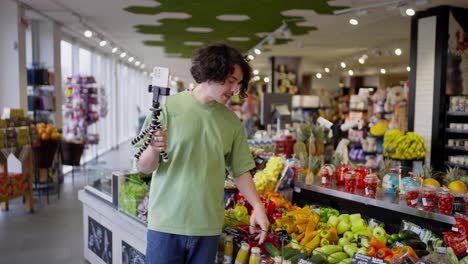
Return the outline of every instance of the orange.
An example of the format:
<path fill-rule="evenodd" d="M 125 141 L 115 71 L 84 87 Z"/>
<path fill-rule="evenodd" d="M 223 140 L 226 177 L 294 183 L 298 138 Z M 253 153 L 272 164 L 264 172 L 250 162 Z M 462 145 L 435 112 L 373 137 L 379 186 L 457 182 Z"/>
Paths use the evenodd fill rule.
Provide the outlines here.
<path fill-rule="evenodd" d="M 449 189 L 454 192 L 459 193 L 465 193 L 467 192 L 467 188 L 465 184 L 461 181 L 459 180 L 455 180 L 457 181 L 452 181 L 448 186 Z"/>
<path fill-rule="evenodd" d="M 55 141 L 57 141 L 61 139 L 61 135 L 57 132 L 53 132 L 51 135 L 51 139 Z"/>
<path fill-rule="evenodd" d="M 45 133 L 41 133 L 40 136 L 40 137 L 42 141 L 46 141 L 50 140 L 50 136 L 49 134 L 44 132 Z"/>
<path fill-rule="evenodd" d="M 51 134 L 53 133 L 55 129 L 52 127 L 48 126 L 45 130 L 46 133 Z"/>

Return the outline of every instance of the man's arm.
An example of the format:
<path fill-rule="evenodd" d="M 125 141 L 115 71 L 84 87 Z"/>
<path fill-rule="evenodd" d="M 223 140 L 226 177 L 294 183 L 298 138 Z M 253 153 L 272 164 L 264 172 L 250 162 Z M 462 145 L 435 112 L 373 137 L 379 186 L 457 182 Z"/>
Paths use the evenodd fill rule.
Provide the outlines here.
<path fill-rule="evenodd" d="M 260 226 L 261 230 L 262 230 L 257 238 L 260 238 L 260 244 L 262 244 L 267 236 L 267 232 L 269 227 L 269 222 L 263 205 L 260 199 L 251 176 L 250 172 L 247 171 L 241 175 L 235 178 L 236 185 L 239 190 L 247 200 L 253 207 L 253 211 L 250 220 L 250 232 L 252 233 L 256 232 L 254 226 Z"/>
<path fill-rule="evenodd" d="M 162 128 L 162 129 L 157 131 L 154 135 L 151 143 L 141 155 L 137 165 L 140 172 L 144 174 L 150 174 L 158 168 L 160 156 L 160 152 L 166 150 L 166 128 Z"/>

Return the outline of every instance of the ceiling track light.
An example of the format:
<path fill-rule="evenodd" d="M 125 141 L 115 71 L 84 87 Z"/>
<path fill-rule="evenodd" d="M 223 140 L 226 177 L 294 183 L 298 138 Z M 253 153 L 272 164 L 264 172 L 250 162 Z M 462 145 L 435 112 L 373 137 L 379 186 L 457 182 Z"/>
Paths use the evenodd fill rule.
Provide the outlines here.
<path fill-rule="evenodd" d="M 325 67 L 324 70 L 327 74 L 328 73 L 330 72 L 330 69 L 327 67 Z"/>
<path fill-rule="evenodd" d="M 346 68 L 346 63 L 345 62 L 341 62 L 340 65 L 342 68 Z"/>
<path fill-rule="evenodd" d="M 128 62 L 132 62 L 134 59 L 134 57 L 129 57 L 128 60 Z"/>
<path fill-rule="evenodd" d="M 102 40 L 99 42 L 99 46 L 102 47 L 106 46 L 107 45 L 107 41 L 106 40 Z"/>
<path fill-rule="evenodd" d="M 320 73 L 316 73 L 316 77 L 317 79 L 321 79 L 322 78 L 322 74 Z"/>
<path fill-rule="evenodd" d="M 115 53 L 119 50 L 117 49 L 119 48 L 115 47 L 113 48 L 112 49 L 112 53 Z"/>
<path fill-rule="evenodd" d="M 358 20 L 355 18 L 351 18 L 349 21 L 350 24 L 355 26 L 359 24 Z"/>
<path fill-rule="evenodd" d="M 120 55 L 121 58 L 123 58 L 128 54 L 126 52 L 122 52 Z"/>
<path fill-rule="evenodd" d="M 261 54 L 261 50 L 257 48 L 255 48 L 254 51 L 255 54 L 260 55 Z"/>
<path fill-rule="evenodd" d="M 254 71 L 253 69 L 253 74 L 256 75 L 257 75 L 259 74 L 259 70 L 255 69 Z"/>
<path fill-rule="evenodd" d="M 396 48 L 398 49 L 395 49 L 394 53 L 396 54 L 394 55 L 400 56 L 402 54 L 402 50 L 400 48 Z"/>
<path fill-rule="evenodd" d="M 88 38 L 91 38 L 93 36 L 93 32 L 90 30 L 85 30 L 84 32 L 84 36 Z"/>

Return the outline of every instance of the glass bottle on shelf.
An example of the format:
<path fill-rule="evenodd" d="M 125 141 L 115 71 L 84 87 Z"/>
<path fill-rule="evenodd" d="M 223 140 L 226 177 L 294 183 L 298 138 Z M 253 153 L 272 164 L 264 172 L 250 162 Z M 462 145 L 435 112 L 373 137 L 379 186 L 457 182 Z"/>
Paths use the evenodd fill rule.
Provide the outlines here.
<path fill-rule="evenodd" d="M 260 262 L 260 248 L 256 247 L 253 247 L 251 250 L 251 252 L 249 260 L 249 264 L 259 264 Z"/>
<path fill-rule="evenodd" d="M 250 247 L 248 243 L 244 242 L 242 242 L 241 245 L 241 247 L 237 254 L 235 262 L 235 264 L 246 264 L 248 259 L 248 255 Z"/>
<path fill-rule="evenodd" d="M 225 237 L 224 250 L 224 259 L 223 263 L 227 264 L 231 264 L 232 263 L 233 253 L 233 237 L 232 235 L 228 235 Z"/>

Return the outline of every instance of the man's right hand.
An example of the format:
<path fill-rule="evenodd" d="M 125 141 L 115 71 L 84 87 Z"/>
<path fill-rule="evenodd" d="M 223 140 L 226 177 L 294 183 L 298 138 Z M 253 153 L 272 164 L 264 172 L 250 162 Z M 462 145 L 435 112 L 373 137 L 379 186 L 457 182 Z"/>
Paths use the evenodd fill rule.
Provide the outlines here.
<path fill-rule="evenodd" d="M 167 128 L 162 128 L 155 133 L 154 133 L 150 147 L 155 151 L 159 153 L 166 150 L 166 146 L 167 138 L 166 134 Z"/>

